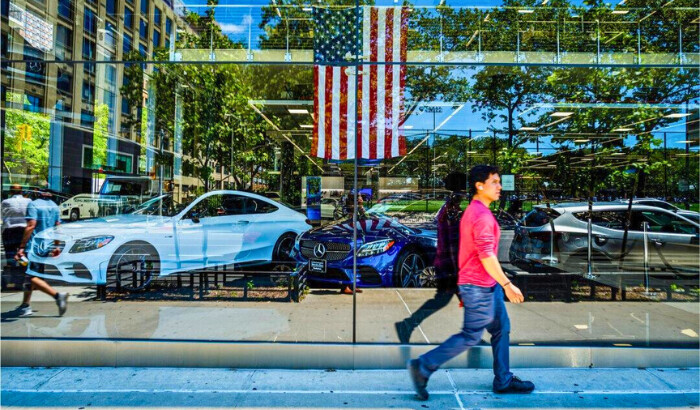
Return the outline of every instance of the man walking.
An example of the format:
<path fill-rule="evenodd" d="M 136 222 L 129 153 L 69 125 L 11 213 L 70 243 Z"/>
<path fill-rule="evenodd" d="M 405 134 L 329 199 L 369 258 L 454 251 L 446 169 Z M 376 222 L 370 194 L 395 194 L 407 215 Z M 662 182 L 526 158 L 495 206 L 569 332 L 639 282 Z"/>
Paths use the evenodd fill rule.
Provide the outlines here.
<path fill-rule="evenodd" d="M 22 194 L 22 190 L 21 186 L 17 184 L 13 184 L 10 188 L 11 197 L 2 202 L 2 236 L 3 246 L 8 261 L 14 258 L 22 239 L 27 224 L 25 219 L 28 205 L 32 202 L 30 198 L 25 198 Z"/>
<path fill-rule="evenodd" d="M 497 167 L 478 165 L 469 172 L 469 188 L 473 199 L 463 215 L 460 224 L 459 273 L 458 279 L 459 293 L 464 304 L 464 321 L 462 331 L 452 336 L 436 348 L 418 358 L 408 361 L 408 370 L 419 399 L 427 400 L 429 395 L 426 388 L 429 377 L 443 364 L 479 342 L 485 329 L 491 334 L 494 374 L 493 391 L 497 393 L 530 393 L 534 388 L 534 384 L 528 381 L 522 381 L 511 373 L 509 367 L 509 343 L 510 323 L 504 301 L 504 294 L 513 303 L 522 303 L 524 298 L 520 290 L 508 280 L 497 259 L 500 229 L 488 205 L 499 199 L 501 192 L 500 176 Z"/>
<path fill-rule="evenodd" d="M 27 206 L 26 225 L 20 245 L 15 256 L 15 260 L 19 260 L 26 255 L 25 248 L 35 234 L 40 232 L 46 229 L 60 224 L 59 209 L 55 202 L 52 201 L 50 192 L 42 191 L 40 197 L 33 201 Z M 58 307 L 59 317 L 65 313 L 67 306 L 68 293 L 59 293 L 43 280 L 37 277 L 27 275 L 24 284 L 24 295 L 22 304 L 18 308 L 20 316 L 24 317 L 32 315 L 33 311 L 30 305 L 31 297 L 33 290 L 39 290 L 53 297 Z"/>

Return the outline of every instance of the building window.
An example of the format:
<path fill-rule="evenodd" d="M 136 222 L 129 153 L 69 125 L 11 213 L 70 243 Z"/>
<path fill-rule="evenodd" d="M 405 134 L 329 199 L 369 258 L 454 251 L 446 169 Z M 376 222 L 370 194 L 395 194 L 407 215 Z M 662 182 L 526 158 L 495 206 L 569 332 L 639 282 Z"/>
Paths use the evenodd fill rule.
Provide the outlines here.
<path fill-rule="evenodd" d="M 115 66 L 111 65 L 107 65 L 106 67 L 106 71 L 105 75 L 106 77 L 106 81 L 111 85 L 115 85 L 116 83 L 116 70 Z"/>
<path fill-rule="evenodd" d="M 69 95 L 72 94 L 72 77 L 69 73 L 62 70 L 58 70 L 57 77 L 57 87 L 58 91 L 62 92 Z"/>
<path fill-rule="evenodd" d="M 123 55 L 126 56 L 132 49 L 132 44 L 133 40 L 132 37 L 125 33 L 123 36 Z"/>
<path fill-rule="evenodd" d="M 88 128 L 92 128 L 92 127 L 94 123 L 94 117 L 92 113 L 92 112 L 85 110 L 81 110 L 81 114 L 80 118 L 81 122 L 81 126 Z"/>
<path fill-rule="evenodd" d="M 156 30 L 154 30 L 153 33 L 153 48 L 155 49 L 159 47 L 160 47 L 160 32 L 159 32 Z"/>
<path fill-rule="evenodd" d="M 82 101 L 86 103 L 93 103 L 94 99 L 95 90 L 95 86 L 86 81 L 83 82 L 82 95 Z"/>
<path fill-rule="evenodd" d="M 25 96 L 25 101 L 23 109 L 26 111 L 35 112 L 41 112 L 41 109 L 42 101 L 40 97 L 27 94 Z"/>
<path fill-rule="evenodd" d="M 164 45 L 165 48 L 168 49 L 170 48 L 170 39 L 166 37 Z"/>
<path fill-rule="evenodd" d="M 94 60 L 95 58 L 96 52 L 95 43 L 92 41 L 88 39 L 84 38 L 83 40 L 82 55 L 83 59 L 86 60 Z"/>
<path fill-rule="evenodd" d="M 106 22 L 105 27 L 105 33 L 104 40 L 105 44 L 110 50 L 114 50 L 116 46 L 116 37 L 115 39 L 116 28 L 113 23 Z"/>
<path fill-rule="evenodd" d="M 154 21 L 157 26 L 160 26 L 162 23 L 162 19 L 161 10 L 157 7 L 155 7 L 154 10 Z"/>
<path fill-rule="evenodd" d="M 141 18 L 140 23 L 139 31 L 141 39 L 146 40 L 148 39 L 148 25 L 146 21 L 142 19 Z"/>
<path fill-rule="evenodd" d="M 147 46 L 141 43 L 139 45 L 139 52 L 143 57 L 147 57 L 148 52 L 147 50 Z"/>
<path fill-rule="evenodd" d="M 26 63 L 25 70 L 25 80 L 33 83 L 40 84 L 44 84 L 45 69 L 45 65 L 42 61 L 44 58 L 44 53 L 40 50 L 25 44 L 23 59 Z"/>
<path fill-rule="evenodd" d="M 58 16 L 70 21 L 72 21 L 72 4 L 71 0 L 59 0 L 58 3 Z"/>
<path fill-rule="evenodd" d="M 96 33 L 97 28 L 96 19 L 95 13 L 89 8 L 85 7 L 84 10 L 84 22 L 85 32 L 93 35 L 93 37 Z"/>
<path fill-rule="evenodd" d="M 72 31 L 66 27 L 58 23 L 56 26 L 55 55 L 57 60 L 66 60 L 71 58 L 70 54 L 72 50 Z"/>
<path fill-rule="evenodd" d="M 126 7 L 124 9 L 124 24 L 125 28 L 131 30 L 133 27 L 133 12 L 130 8 Z"/>
<path fill-rule="evenodd" d="M 114 17 L 116 13 L 116 0 L 106 0 L 106 12 L 108 16 Z"/>
<path fill-rule="evenodd" d="M 149 9 L 149 5 L 148 0 L 141 0 L 141 11 L 142 15 L 148 16 Z"/>
<path fill-rule="evenodd" d="M 172 21 L 170 18 L 166 17 L 165 26 L 165 31 L 166 35 L 171 35 L 172 25 Z"/>
<path fill-rule="evenodd" d="M 127 98 L 122 97 L 121 102 L 122 100 L 121 108 L 122 114 L 125 115 L 129 115 L 130 113 L 130 109 L 129 102 Z"/>

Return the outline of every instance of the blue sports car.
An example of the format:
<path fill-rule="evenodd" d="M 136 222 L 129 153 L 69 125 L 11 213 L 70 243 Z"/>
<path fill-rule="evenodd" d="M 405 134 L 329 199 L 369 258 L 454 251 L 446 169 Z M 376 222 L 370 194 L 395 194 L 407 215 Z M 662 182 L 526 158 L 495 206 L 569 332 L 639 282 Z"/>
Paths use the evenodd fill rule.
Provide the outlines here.
<path fill-rule="evenodd" d="M 430 286 L 434 279 L 433 262 L 437 245 L 436 231 L 410 228 L 389 217 L 371 215 L 358 221 L 357 234 L 357 285 L 363 287 L 410 287 Z M 353 259 L 352 245 L 353 233 L 353 221 L 349 219 L 306 232 L 297 236 L 294 248 L 291 254 L 297 263 L 297 270 L 306 271 L 307 278 L 315 282 L 340 285 L 352 285 Z"/>

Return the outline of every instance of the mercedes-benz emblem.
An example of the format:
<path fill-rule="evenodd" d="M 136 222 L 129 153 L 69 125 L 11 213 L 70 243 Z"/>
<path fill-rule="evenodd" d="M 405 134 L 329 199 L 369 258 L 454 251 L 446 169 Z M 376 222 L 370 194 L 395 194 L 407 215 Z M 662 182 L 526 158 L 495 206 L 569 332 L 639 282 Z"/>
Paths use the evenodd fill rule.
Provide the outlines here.
<path fill-rule="evenodd" d="M 318 258 L 322 258 L 326 253 L 326 248 L 324 244 L 322 243 L 317 243 L 315 246 L 313 251 L 315 256 Z"/>

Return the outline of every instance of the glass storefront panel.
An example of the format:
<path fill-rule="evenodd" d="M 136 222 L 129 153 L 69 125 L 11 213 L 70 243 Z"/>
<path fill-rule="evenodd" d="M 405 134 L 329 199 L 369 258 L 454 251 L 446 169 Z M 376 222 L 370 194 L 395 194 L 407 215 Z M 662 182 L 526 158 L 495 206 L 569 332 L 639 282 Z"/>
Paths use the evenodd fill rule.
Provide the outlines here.
<path fill-rule="evenodd" d="M 68 312 L 61 318 L 43 316 L 55 306 L 38 297 L 33 321 L 21 320 L 13 309 L 20 301 L 24 267 L 13 260 L 14 251 L 3 246 L 3 335 L 19 337 L 79 337 L 347 343 L 437 343 L 458 330 L 461 320 L 459 301 L 450 293 L 439 292 L 445 272 L 437 269 L 440 208 L 456 199 L 448 175 L 483 163 L 500 167 L 503 192 L 490 207 L 501 228 L 498 257 L 506 274 L 524 291 L 528 304 L 509 307 L 513 323 L 512 344 L 697 346 L 698 266 L 698 85 L 697 5 L 680 3 L 656 8 L 641 4 L 593 8 L 576 3 L 537 7 L 405 6 L 382 0 L 377 8 L 355 9 L 352 1 L 310 6 L 271 4 L 205 6 L 174 4 L 160 1 L 114 2 L 109 13 L 89 2 L 64 2 L 48 11 L 18 1 L 3 2 L 2 158 L 3 200 L 15 183 L 33 200 L 48 190 L 57 204 L 62 226 L 36 235 L 28 245 L 28 271 L 73 294 Z M 470 199 L 466 193 L 454 210 L 465 209 Z M 376 19 L 383 21 L 384 36 L 371 26 Z M 36 27 L 51 28 L 49 37 L 38 35 Z"/>

